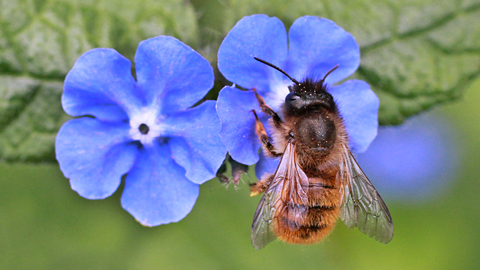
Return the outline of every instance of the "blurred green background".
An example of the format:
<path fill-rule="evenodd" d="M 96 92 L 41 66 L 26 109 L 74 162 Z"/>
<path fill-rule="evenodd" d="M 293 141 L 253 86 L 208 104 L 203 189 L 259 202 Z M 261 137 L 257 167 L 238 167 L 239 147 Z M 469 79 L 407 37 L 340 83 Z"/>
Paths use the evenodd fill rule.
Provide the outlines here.
<path fill-rule="evenodd" d="M 458 1 L 350 1 L 346 2 L 308 1 L 300 3 L 289 1 L 257 1 L 215 0 L 173 1 L 84 0 L 80 1 L 42 0 L 0 0 L 0 161 L 0 269 L 480 269 L 479 193 L 480 135 L 480 79 L 480 28 L 479 19 L 480 2 L 472 0 Z M 86 200 L 72 190 L 54 160 L 53 141 L 56 131 L 67 118 L 59 106 L 63 78 L 78 57 L 92 47 L 113 47 L 131 59 L 140 40 L 161 34 L 173 35 L 199 51 L 215 66 L 216 49 L 223 37 L 239 18 L 253 13 L 263 13 L 281 18 L 287 25 L 300 16 L 309 14 L 333 19 L 356 37 L 362 49 L 362 66 L 355 76 L 368 81 L 381 99 L 380 120 L 382 124 L 397 124 L 407 117 L 442 103 L 456 101 L 438 107 L 434 112 L 450 122 L 458 145 L 459 167 L 455 177 L 443 188 L 432 196 L 419 201 L 395 200 L 384 195 L 395 223 L 395 236 L 388 245 L 380 244 L 356 230 L 349 230 L 340 222 L 333 233 L 322 243 L 310 246 L 296 246 L 275 242 L 258 252 L 250 245 L 250 226 L 259 198 L 250 198 L 247 183 L 255 181 L 254 176 L 245 176 L 237 189 L 232 185 L 227 188 L 214 179 L 202 185 L 199 199 L 191 213 L 180 222 L 152 228 L 143 227 L 119 206 L 122 186 L 112 197 L 97 201 Z"/>

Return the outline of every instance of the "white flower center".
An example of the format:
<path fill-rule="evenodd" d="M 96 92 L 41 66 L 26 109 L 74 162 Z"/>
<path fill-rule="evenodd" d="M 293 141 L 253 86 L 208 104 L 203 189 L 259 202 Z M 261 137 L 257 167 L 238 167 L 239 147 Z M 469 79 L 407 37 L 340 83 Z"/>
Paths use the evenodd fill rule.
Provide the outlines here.
<path fill-rule="evenodd" d="M 273 80 L 270 84 L 270 90 L 271 90 L 265 97 L 267 104 L 268 105 L 278 112 L 280 108 L 281 104 L 285 103 L 285 98 L 289 93 L 289 91 L 288 86 L 292 85 L 292 82 L 283 80 Z"/>
<path fill-rule="evenodd" d="M 142 108 L 142 109 L 134 114 L 130 119 L 130 129 L 129 133 L 133 140 L 139 140 L 143 145 L 147 145 L 152 144 L 154 139 L 160 136 L 163 130 L 159 122 L 159 113 L 157 109 Z"/>

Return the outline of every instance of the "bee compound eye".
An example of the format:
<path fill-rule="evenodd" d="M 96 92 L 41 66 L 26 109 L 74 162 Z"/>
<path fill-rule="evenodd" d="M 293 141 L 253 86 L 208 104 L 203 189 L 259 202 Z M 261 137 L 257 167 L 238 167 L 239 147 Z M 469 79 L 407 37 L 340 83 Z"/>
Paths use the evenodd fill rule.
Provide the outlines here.
<path fill-rule="evenodd" d="M 286 96 L 286 101 L 295 101 L 301 98 L 300 97 L 300 96 L 295 93 L 291 93 Z"/>

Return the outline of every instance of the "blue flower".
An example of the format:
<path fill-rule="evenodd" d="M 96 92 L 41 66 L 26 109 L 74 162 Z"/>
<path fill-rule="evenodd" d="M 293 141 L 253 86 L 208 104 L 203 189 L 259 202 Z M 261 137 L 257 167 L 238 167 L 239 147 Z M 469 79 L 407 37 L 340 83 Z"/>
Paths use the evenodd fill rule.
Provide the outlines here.
<path fill-rule="evenodd" d="M 357 160 L 382 195 L 397 199 L 411 201 L 412 199 L 419 200 L 425 199 L 436 193 L 454 178 L 455 170 L 458 165 L 458 155 L 449 123 L 439 117 L 430 113 L 410 118 L 402 126 L 381 127 L 377 136 L 367 151 L 359 155 Z"/>
<path fill-rule="evenodd" d="M 73 116 L 91 116 L 73 119 L 64 124 L 56 137 L 56 156 L 63 174 L 70 179 L 71 187 L 82 196 L 89 199 L 103 199 L 113 194 L 120 184 L 122 175 L 127 174 L 121 201 L 122 206 L 144 225 L 152 226 L 179 221 L 190 212 L 199 194 L 199 185 L 212 178 L 224 160 L 226 151 L 218 134 L 220 124 L 215 109 L 216 101 L 206 101 L 195 107 L 191 107 L 207 94 L 214 81 L 213 71 L 208 61 L 192 49 L 173 37 L 160 36 L 140 42 L 135 56 L 136 82 L 132 75 L 130 61 L 112 49 L 93 49 L 79 58 L 65 80 L 62 102 L 65 112 Z"/>
<path fill-rule="evenodd" d="M 379 100 L 367 83 L 357 80 L 351 80 L 339 85 L 333 85 L 349 76 L 358 68 L 360 60 L 359 48 L 353 36 L 329 20 L 310 16 L 305 16 L 296 20 L 290 28 L 288 35 L 282 22 L 276 18 L 271 18 L 265 15 L 254 15 L 242 18 L 228 34 L 221 45 L 218 54 L 218 68 L 225 78 L 246 89 L 256 89 L 260 95 L 264 97 L 267 104 L 280 114 L 280 106 L 289 92 L 288 86 L 293 84 L 285 75 L 270 67 L 256 61 L 254 56 L 280 67 L 299 82 L 307 78 L 322 79 L 329 70 L 338 65 L 340 66 L 326 78 L 329 90 L 338 105 L 349 135 L 350 147 L 354 152 L 364 152 L 376 135 L 378 126 L 378 112 Z M 254 130 L 254 117 L 250 110 L 254 109 L 257 113 L 261 111 L 253 91 L 242 91 L 232 87 L 225 87 L 220 93 L 217 102 L 217 110 L 221 123 L 220 135 L 231 156 L 239 162 L 250 165 L 259 162 L 257 173 L 274 168 L 275 161 L 260 159 L 258 151 L 260 144 Z M 260 112 L 259 117 L 264 123 L 268 116 Z"/>

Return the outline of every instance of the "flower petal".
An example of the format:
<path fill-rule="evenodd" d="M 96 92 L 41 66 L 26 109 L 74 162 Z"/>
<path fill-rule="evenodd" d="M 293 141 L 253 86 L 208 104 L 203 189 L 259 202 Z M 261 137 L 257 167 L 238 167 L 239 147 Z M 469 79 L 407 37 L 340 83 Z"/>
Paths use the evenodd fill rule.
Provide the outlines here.
<path fill-rule="evenodd" d="M 242 18 L 232 29 L 227 35 L 220 46 L 218 53 L 218 67 L 220 71 L 228 80 L 248 89 L 255 88 L 262 94 L 269 89 L 269 86 L 273 78 L 282 78 L 283 80 L 284 75 L 270 67 L 256 61 L 253 57 L 257 57 L 261 59 L 282 67 L 287 56 L 287 36 L 285 28 L 282 22 L 276 17 L 271 18 L 265 15 L 253 15 Z"/>
<path fill-rule="evenodd" d="M 127 114 L 133 110 L 141 106 L 141 99 L 135 89 L 135 81 L 132 76 L 131 71 L 131 65 L 130 61 L 112 49 L 99 48 L 88 51 L 79 58 L 72 69 L 66 77 L 64 85 L 64 92 L 62 96 L 62 104 L 66 113 L 75 116 L 91 115 L 101 120 L 110 121 L 120 121 L 128 119 Z"/>
<path fill-rule="evenodd" d="M 258 151 L 261 145 L 255 132 L 255 119 L 252 110 L 255 110 L 262 121 L 265 122 L 267 117 L 261 110 L 256 99 L 253 91 L 242 91 L 235 88 L 227 86 L 220 91 L 217 101 L 217 112 L 219 116 L 221 124 L 220 136 L 228 151 L 233 159 L 243 164 L 250 165 L 255 164 L 259 158 Z"/>
<path fill-rule="evenodd" d="M 145 96 L 148 104 L 162 105 L 162 113 L 177 111 L 181 111 L 192 106 L 208 93 L 212 87 L 214 82 L 214 77 L 213 70 L 208 61 L 195 51 L 177 39 L 169 36 L 160 36 L 145 40 L 140 43 L 135 56 L 137 79 L 139 87 Z"/>
<path fill-rule="evenodd" d="M 110 196 L 119 186 L 122 175 L 128 172 L 135 160 L 137 153 L 137 145 L 133 143 L 129 143 L 129 138 L 128 134 L 129 126 L 125 123 L 110 123 L 102 122 L 96 119 L 86 117 L 71 120 L 65 123 L 60 130 L 56 138 L 56 156 L 61 169 L 65 176 L 70 179 L 72 189 L 76 191 L 82 196 L 89 199 L 101 199 Z"/>
<path fill-rule="evenodd" d="M 350 148 L 353 152 L 360 153 L 365 151 L 376 136 L 378 127 L 378 117 L 379 99 L 366 82 L 358 80 L 351 80 L 340 85 L 331 87 L 329 91 L 334 97 L 344 121 L 350 141 Z"/>
<path fill-rule="evenodd" d="M 360 52 L 359 47 L 352 35 L 328 19 L 320 18 L 312 16 L 303 16 L 294 22 L 289 31 L 289 63 L 287 71 L 290 75 L 298 80 L 302 80 L 307 76 L 314 79 L 322 79 L 328 71 L 338 65 L 340 66 L 327 77 L 326 81 L 329 85 L 335 83 L 353 74 L 358 67 L 360 62 Z"/>
<path fill-rule="evenodd" d="M 452 131 L 457 131 L 449 122 L 437 115 L 429 113 L 416 116 L 409 119 L 400 126 L 385 126 L 379 128 L 378 135 L 365 153 L 358 155 L 357 160 L 372 182 L 383 196 L 406 200 L 413 203 L 413 199 L 424 200 L 438 192 L 452 180 L 457 173 L 459 157 L 457 141 Z"/>
<path fill-rule="evenodd" d="M 275 172 L 278 167 L 280 161 L 280 157 L 277 158 L 267 157 L 262 150 L 260 153 L 260 157 L 258 162 L 255 166 L 255 173 L 258 179 L 262 179 L 265 174 L 271 174 L 275 173 Z"/>
<path fill-rule="evenodd" d="M 185 217 L 192 209 L 199 194 L 199 186 L 193 183 L 186 178 L 184 169 L 174 162 L 171 156 L 170 150 L 167 144 L 156 144 L 152 147 L 145 147 L 140 150 L 139 158 L 129 173 L 126 178 L 124 191 L 122 195 L 121 202 L 123 208 L 133 215 L 142 224 L 148 226 L 155 226 L 172 222 L 177 222 Z"/>
<path fill-rule="evenodd" d="M 216 101 L 206 101 L 198 106 L 183 112 L 168 116 L 163 123 L 168 126 L 166 131 L 169 135 L 168 141 L 171 148 L 173 159 L 181 166 L 186 169 L 186 177 L 193 182 L 197 184 L 201 184 L 215 177 L 218 168 L 222 165 L 226 155 L 226 149 L 219 135 L 220 123 L 218 116 L 215 109 Z"/>

